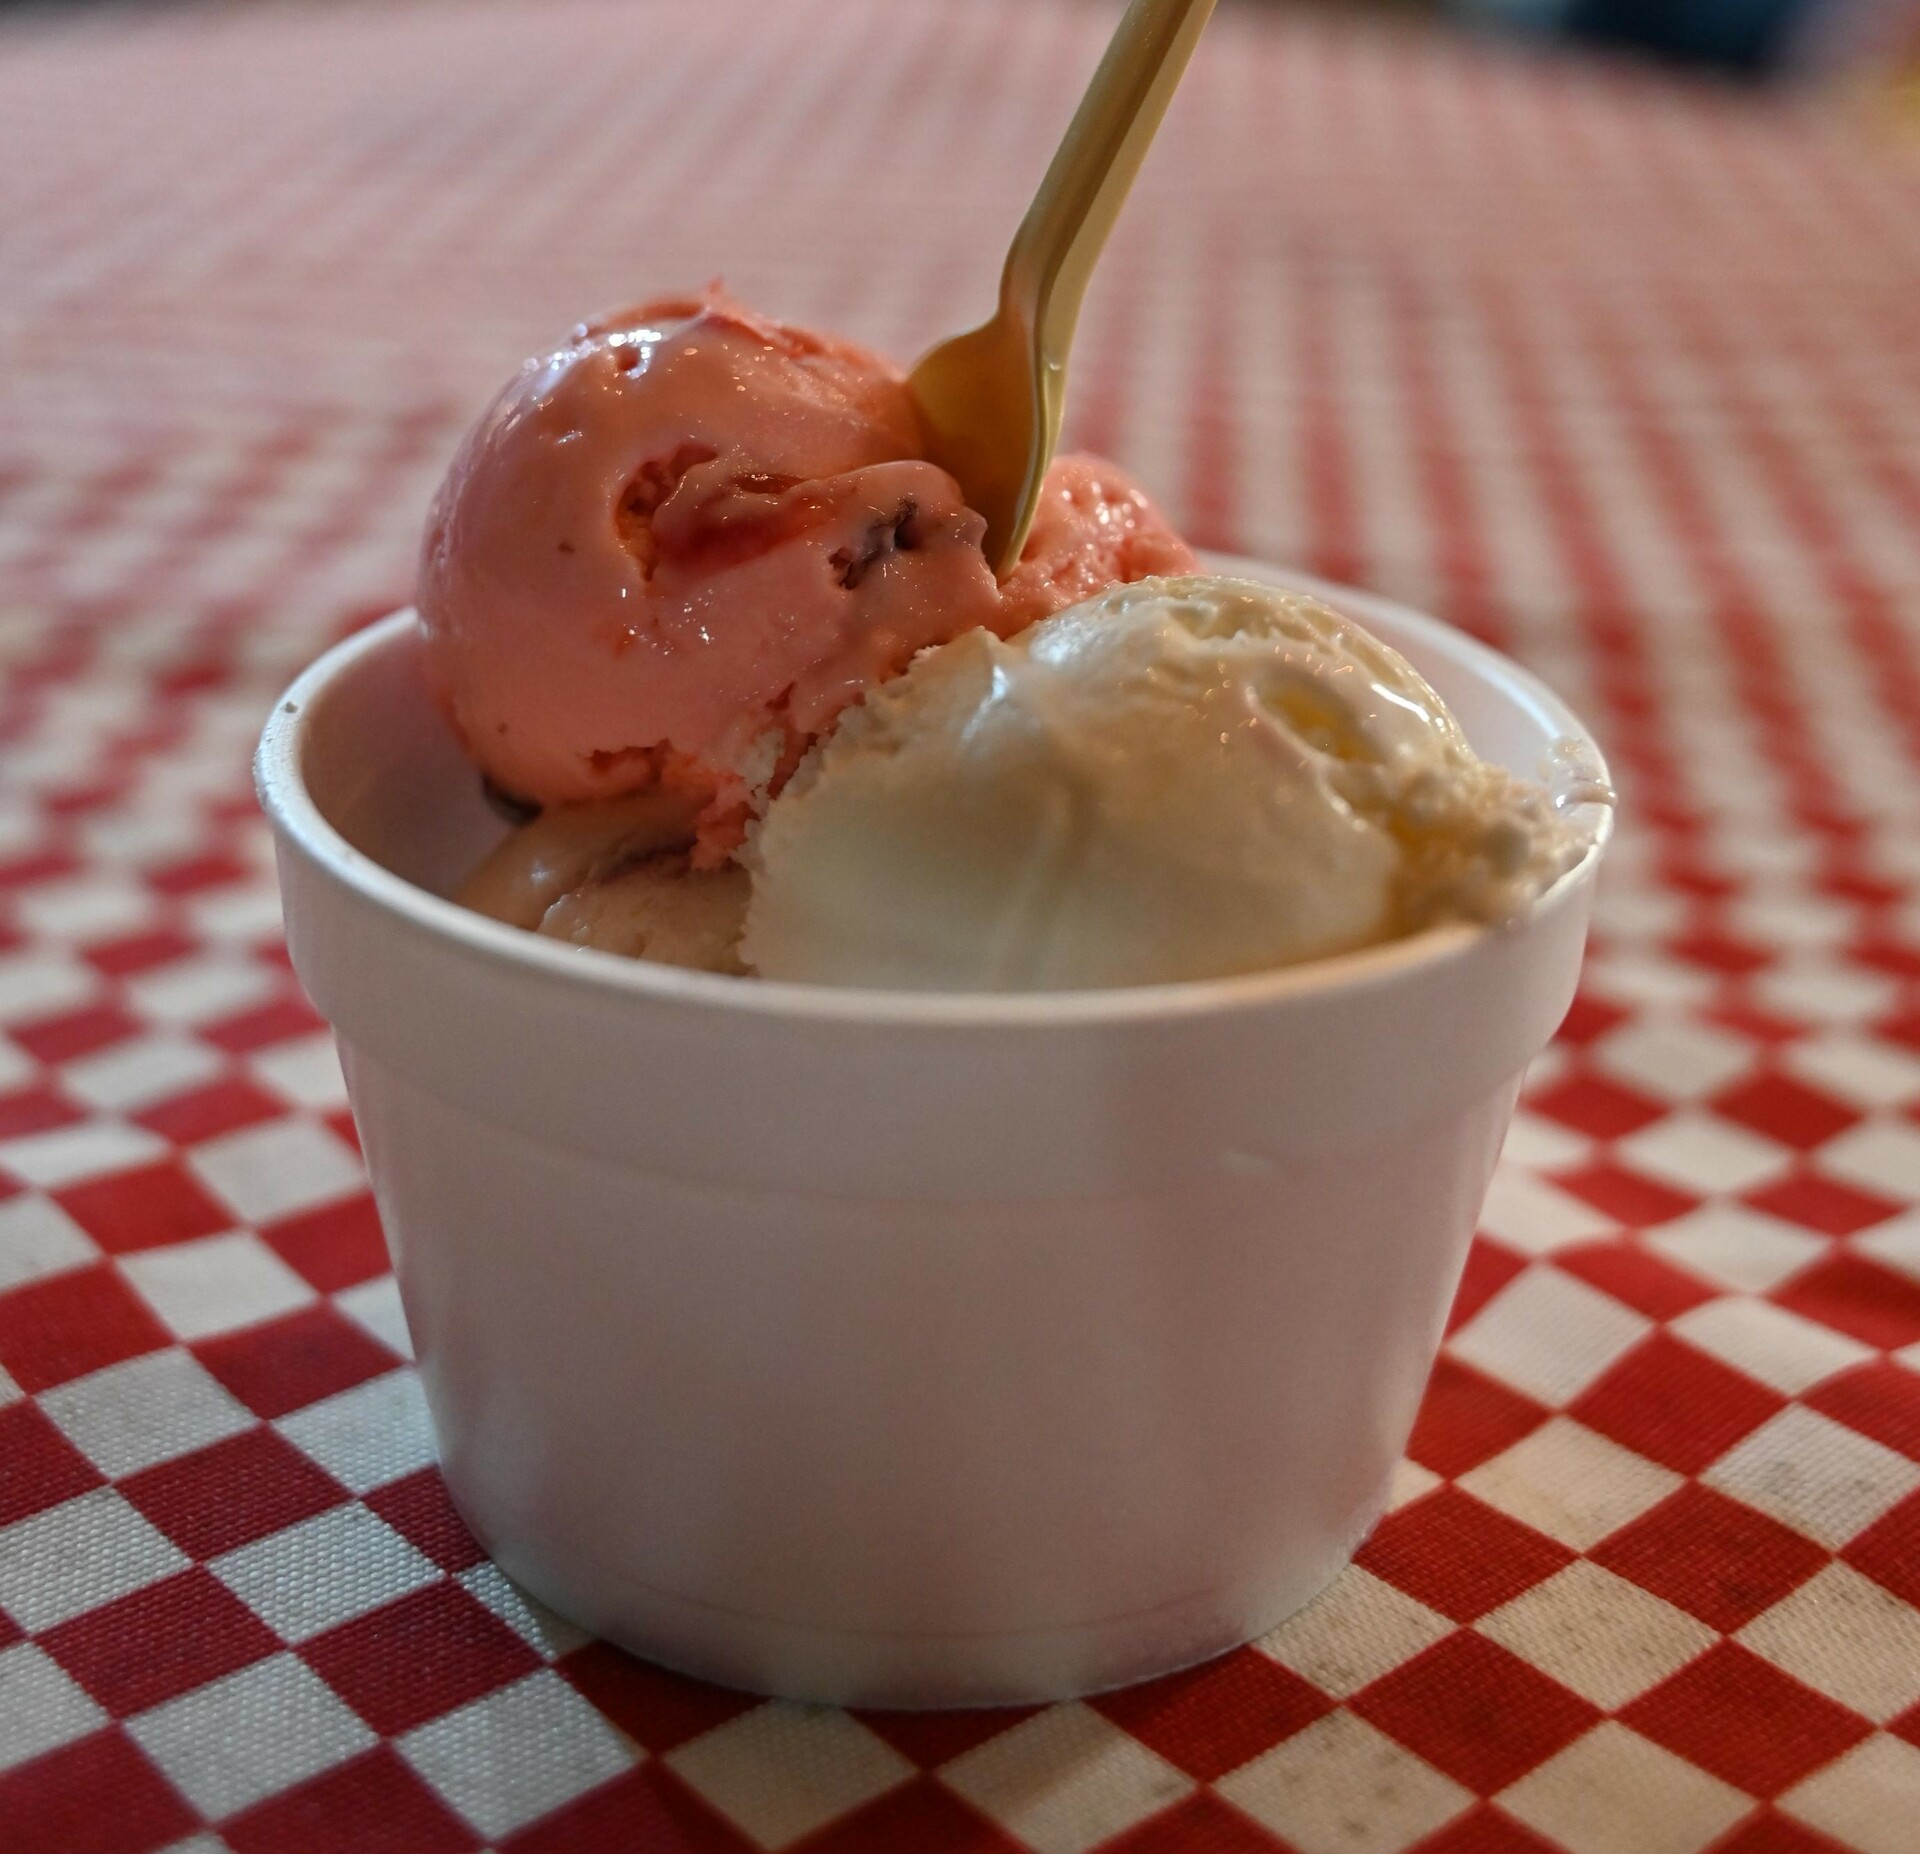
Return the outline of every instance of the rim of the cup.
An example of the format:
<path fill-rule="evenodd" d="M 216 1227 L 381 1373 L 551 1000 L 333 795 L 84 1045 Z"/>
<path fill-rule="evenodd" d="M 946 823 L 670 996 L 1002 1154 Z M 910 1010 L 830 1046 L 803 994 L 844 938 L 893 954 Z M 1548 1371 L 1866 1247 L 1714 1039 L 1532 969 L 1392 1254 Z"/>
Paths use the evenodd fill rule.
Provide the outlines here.
<path fill-rule="evenodd" d="M 256 790 L 266 816 L 317 868 L 385 913 L 456 944 L 463 952 L 546 979 L 678 1006 L 790 1020 L 958 1028 L 1114 1023 L 1197 1017 L 1373 988 L 1460 961 L 1489 934 L 1522 933 L 1564 905 L 1592 878 L 1612 834 L 1613 812 L 1603 809 L 1585 853 L 1514 921 L 1495 927 L 1451 922 L 1371 947 L 1254 973 L 1151 985 L 1037 992 L 941 992 L 828 985 L 699 972 L 558 942 L 477 913 L 399 876 L 353 846 L 325 816 L 306 785 L 301 762 L 319 696 L 417 628 L 415 611 L 405 607 L 347 637 L 314 660 L 277 699 L 263 730 L 254 763 Z M 1422 637 L 1534 711 L 1554 737 L 1574 740 L 1604 777 L 1605 759 L 1586 724 L 1543 681 L 1504 654 L 1416 608 L 1309 574 L 1237 556 L 1204 555 L 1207 569 L 1307 593 L 1366 622 L 1371 613 Z"/>

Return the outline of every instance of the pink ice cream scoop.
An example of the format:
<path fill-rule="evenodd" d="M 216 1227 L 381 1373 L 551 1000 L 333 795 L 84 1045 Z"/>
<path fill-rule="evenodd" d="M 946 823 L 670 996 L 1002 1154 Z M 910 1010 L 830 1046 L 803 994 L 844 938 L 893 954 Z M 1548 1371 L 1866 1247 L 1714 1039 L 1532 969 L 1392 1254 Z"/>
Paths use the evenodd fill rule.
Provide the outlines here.
<path fill-rule="evenodd" d="M 1022 561 L 997 585 L 982 552 L 983 524 L 949 475 L 924 459 L 921 425 L 903 375 L 872 352 L 758 317 L 714 288 L 697 297 L 661 299 L 581 326 L 559 350 L 528 362 L 466 438 L 439 492 L 425 537 L 418 596 L 437 693 L 473 759 L 501 789 L 545 805 L 608 799 L 659 781 L 684 788 L 701 806 L 701 857 L 721 859 L 810 743 L 851 701 L 903 669 L 917 651 L 981 625 L 1003 636 L 1117 582 L 1193 570 L 1193 555 L 1143 494 L 1113 467 L 1085 457 L 1056 462 Z"/>

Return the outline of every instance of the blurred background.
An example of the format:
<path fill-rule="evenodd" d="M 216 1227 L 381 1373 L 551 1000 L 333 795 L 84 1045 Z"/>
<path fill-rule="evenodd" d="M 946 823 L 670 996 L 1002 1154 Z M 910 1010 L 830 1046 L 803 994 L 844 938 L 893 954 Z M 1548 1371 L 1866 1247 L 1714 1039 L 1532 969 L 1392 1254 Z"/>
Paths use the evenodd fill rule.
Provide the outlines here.
<path fill-rule="evenodd" d="M 1242 0 L 1243 4 L 1273 9 L 1403 16 L 1577 46 L 1597 47 L 1763 79 L 1862 77 L 1899 84 L 1920 74 L 1920 0 Z M 0 0 L 0 13 L 129 12 L 181 4 L 183 0 Z M 278 0 L 184 0 L 203 11 L 222 4 L 240 10 L 273 4 Z"/>
<path fill-rule="evenodd" d="M 1920 55 L 1920 5 L 1914 0 L 1317 0 L 1320 5 L 1351 11 L 1396 11 L 1410 15 L 1445 16 L 1486 28 L 1632 52 L 1759 77 L 1829 77 L 1847 73 L 1908 73 Z"/>

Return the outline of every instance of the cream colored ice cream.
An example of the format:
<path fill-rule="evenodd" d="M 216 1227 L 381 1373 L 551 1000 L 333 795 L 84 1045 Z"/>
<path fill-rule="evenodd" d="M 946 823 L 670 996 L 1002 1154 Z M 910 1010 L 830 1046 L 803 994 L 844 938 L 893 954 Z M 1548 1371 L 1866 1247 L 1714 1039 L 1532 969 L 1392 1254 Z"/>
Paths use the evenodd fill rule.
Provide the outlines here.
<path fill-rule="evenodd" d="M 1516 912 L 1577 860 L 1586 842 L 1541 789 L 1477 758 L 1442 701 L 1403 658 L 1318 602 L 1249 581 L 1182 577 L 1126 584 L 1004 640 L 978 629 L 919 656 L 904 676 L 869 693 L 798 770 L 748 847 L 752 886 L 741 950 L 746 967 L 772 979 L 929 990 L 1047 990 L 1146 984 L 1246 973 L 1355 950 L 1446 920 L 1498 921 Z"/>

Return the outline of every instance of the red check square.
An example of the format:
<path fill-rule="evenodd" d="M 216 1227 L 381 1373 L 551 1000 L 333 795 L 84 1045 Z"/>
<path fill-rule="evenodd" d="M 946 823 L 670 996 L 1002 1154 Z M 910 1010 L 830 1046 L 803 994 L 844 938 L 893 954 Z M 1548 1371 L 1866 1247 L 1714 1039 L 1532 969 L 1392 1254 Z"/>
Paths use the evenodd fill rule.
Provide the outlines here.
<path fill-rule="evenodd" d="M 394 1737 L 541 1668 L 542 1662 L 523 1640 L 458 1585 L 449 1581 L 431 1585 L 340 1625 L 303 1644 L 301 1656 L 382 1736 Z"/>
<path fill-rule="evenodd" d="M 1631 1238 L 1584 1243 L 1554 1252 L 1554 1264 L 1654 1319 L 1667 1321 L 1715 1297 L 1715 1291 L 1696 1277 L 1669 1264 Z"/>
<path fill-rule="evenodd" d="M 372 1195 L 364 1193 L 262 1226 L 259 1234 L 284 1260 L 321 1292 L 336 1292 L 389 1271 L 389 1255 Z"/>
<path fill-rule="evenodd" d="M 205 1561 L 345 1502 L 348 1493 L 306 1456 L 264 1425 L 147 1469 L 119 1483 L 120 1493 L 189 1556 Z"/>
<path fill-rule="evenodd" d="M 220 1382 L 258 1416 L 271 1420 L 389 1371 L 400 1361 L 327 1302 L 275 1321 L 197 1343 L 191 1350 Z"/>
<path fill-rule="evenodd" d="M 142 1033 L 147 1027 L 116 1003 L 104 1003 L 29 1023 L 8 1026 L 7 1037 L 41 1062 L 52 1066 L 71 1061 Z"/>
<path fill-rule="evenodd" d="M 222 1839 L 237 1854 L 387 1854 L 468 1854 L 480 1841 L 389 1748 L 384 1744 L 291 1789 L 261 1802 L 220 1824 Z"/>
<path fill-rule="evenodd" d="M 109 1253 L 120 1253 L 188 1240 L 232 1229 L 235 1220 L 231 1212 L 212 1197 L 177 1161 L 170 1160 L 78 1184 L 53 1194 L 57 1202 Z"/>
<path fill-rule="evenodd" d="M 1356 1556 L 1357 1564 L 1458 1622 L 1470 1622 L 1546 1579 L 1573 1559 L 1572 1551 L 1449 1485 L 1386 1516 Z"/>
<path fill-rule="evenodd" d="M 556 1663 L 558 1673 L 630 1738 L 658 1756 L 746 1712 L 759 1703 L 753 1696 L 713 1686 L 640 1660 L 604 1642 L 590 1643 Z"/>
<path fill-rule="evenodd" d="M 193 1832 L 201 1824 L 182 1799 L 120 1731 L 108 1728 L 0 1774 L 0 1822 L 7 1826 L 9 1846 L 38 1854 L 146 1854 Z"/>
<path fill-rule="evenodd" d="M 733 1826 L 665 1766 L 651 1760 L 594 1789 L 515 1834 L 502 1843 L 502 1854 L 613 1854 L 616 1850 L 647 1854 L 656 1849 L 673 1854 L 762 1854 L 758 1845 Z M 967 1849 L 967 1854 L 1001 1854 L 1002 1843 L 988 1842 Z M 258 1849 L 236 1848 L 236 1854 L 281 1854 L 264 1846 Z M 920 1854 L 918 1844 L 895 1844 L 903 1854 L 908 1846 Z"/>
<path fill-rule="evenodd" d="M 161 1703 L 276 1653 L 281 1645 L 274 1633 L 203 1567 L 195 1566 L 61 1623 L 39 1636 L 41 1646 L 113 1716 L 123 1718 Z"/>
<path fill-rule="evenodd" d="M 1630 1727 L 1738 1788 L 1763 1797 L 1776 1796 L 1865 1737 L 1873 1730 L 1868 1721 L 1799 1683 L 1735 1642 L 1722 1642 L 1622 1710 L 1620 1717 Z"/>
<path fill-rule="evenodd" d="M 1630 1013 L 1624 1009 L 1604 1001 L 1584 990 L 1577 993 L 1556 1035 L 1556 1041 L 1581 1047 L 1591 1043 L 1626 1020 Z"/>
<path fill-rule="evenodd" d="M 1540 1113 L 1593 1138 L 1606 1139 L 1622 1137 L 1653 1123 L 1670 1111 L 1665 1103 L 1646 1097 L 1620 1083 L 1596 1075 L 1576 1073 L 1544 1091 L 1527 1097 L 1529 1110 Z"/>
<path fill-rule="evenodd" d="M 429 1466 L 366 1493 L 363 1503 L 443 1570 L 454 1574 L 484 1561 L 486 1556 L 452 1504 L 439 1470 Z"/>
<path fill-rule="evenodd" d="M 1204 1783 L 1215 1780 L 1297 1733 L 1332 1709 L 1332 1701 L 1319 1689 L 1253 1648 L 1242 1648 L 1199 1667 L 1098 1697 L 1089 1702 L 1095 1709 L 1171 1763 Z"/>
<path fill-rule="evenodd" d="M 171 1344 L 171 1337 L 111 1266 L 99 1265 L 32 1282 L 0 1297 L 0 1363 L 24 1390 L 36 1392 Z"/>
<path fill-rule="evenodd" d="M 1592 1560 L 1726 1633 L 1737 1630 L 1806 1581 L 1828 1562 L 1828 1554 L 1811 1541 L 1752 1508 L 1691 1483 L 1591 1550 Z"/>
<path fill-rule="evenodd" d="M 1562 1845 L 1546 1841 L 1491 1805 L 1482 1803 L 1435 1835 L 1418 1844 L 1419 1854 L 1565 1854 Z"/>
<path fill-rule="evenodd" d="M 1769 1807 L 1740 1825 L 1723 1840 L 1713 1844 L 1712 1854 L 1851 1854 L 1844 1845 L 1777 1814 Z"/>
<path fill-rule="evenodd" d="M 1406 1452 L 1413 1460 L 1447 1478 L 1458 1477 L 1522 1439 L 1547 1419 L 1545 1407 L 1443 1353 L 1436 1361 Z"/>
<path fill-rule="evenodd" d="M 211 853 L 182 860 L 147 872 L 145 880 L 153 890 L 169 896 L 186 896 L 207 888 L 230 884 L 244 879 L 249 872 L 245 864 L 230 854 Z"/>
<path fill-rule="evenodd" d="M 1777 1303 L 1877 1347 L 1893 1351 L 1920 1341 L 1920 1284 L 1853 1253 L 1839 1253 L 1796 1276 L 1772 1296 Z"/>
<path fill-rule="evenodd" d="M 86 1118 L 85 1111 L 68 1100 L 50 1085 L 44 1084 L 0 1096 L 0 1139 L 22 1138 L 73 1124 Z"/>
<path fill-rule="evenodd" d="M 1628 1228 L 1645 1228 L 1669 1221 L 1697 1207 L 1699 1199 L 1609 1161 L 1600 1161 L 1584 1167 L 1550 1174 L 1552 1181 Z"/>
<path fill-rule="evenodd" d="M 199 950 L 199 943 L 174 928 L 160 928 L 96 943 L 84 949 L 84 957 L 101 972 L 110 977 L 125 978 L 189 956 Z"/>
<path fill-rule="evenodd" d="M 1471 1245 L 1447 1320 L 1447 1331 L 1451 1333 L 1465 1324 L 1526 1267 L 1525 1258 L 1482 1236 L 1476 1236 Z"/>
<path fill-rule="evenodd" d="M 1742 1201 L 1759 1210 L 1825 1235 L 1847 1236 L 1885 1220 L 1904 1208 L 1901 1204 L 1829 1177 L 1812 1166 L 1801 1166 L 1780 1181 L 1746 1194 Z"/>
<path fill-rule="evenodd" d="M 232 1054 L 244 1054 L 326 1028 L 324 1021 L 302 998 L 289 995 L 199 1028 L 200 1038 Z"/>
<path fill-rule="evenodd" d="M 1920 1492 L 1915 1492 L 1846 1545 L 1841 1554 L 1845 1561 L 1915 1607 L 1920 1609 Z"/>
<path fill-rule="evenodd" d="M 1702 929 L 1667 941 L 1667 949 L 1676 956 L 1710 971 L 1735 976 L 1743 976 L 1763 969 L 1773 962 L 1773 955 L 1764 949 L 1720 931 Z"/>
<path fill-rule="evenodd" d="M 1350 1709 L 1480 1795 L 1492 1795 L 1573 1742 L 1602 1716 L 1595 1707 L 1503 1647 L 1469 1630 L 1447 1636 L 1351 1699 Z"/>
<path fill-rule="evenodd" d="M 1786 1398 L 1665 1332 L 1655 1331 L 1578 1397 L 1569 1411 L 1578 1421 L 1679 1473 L 1697 1473 L 1785 1406 Z"/>
<path fill-rule="evenodd" d="M 1775 1073 L 1758 1076 L 1718 1095 L 1710 1103 L 1716 1113 L 1799 1151 L 1810 1151 L 1860 1121 L 1860 1112 L 1793 1078 Z"/>
<path fill-rule="evenodd" d="M 1884 1359 L 1866 1363 L 1814 1387 L 1801 1399 L 1811 1407 L 1920 1462 L 1920 1373 Z"/>
<path fill-rule="evenodd" d="M 1036 1706 L 913 1712 L 858 1709 L 852 1714 L 883 1740 L 923 1769 L 931 1771 L 1023 1722 L 1041 1709 Z"/>
<path fill-rule="evenodd" d="M 0 1411 L 0 1526 L 5 1526 L 104 1484 L 102 1476 L 31 1401 L 22 1401 Z"/>
<path fill-rule="evenodd" d="M 1027 1854 L 1027 1845 L 994 1825 L 936 1779 L 921 1774 L 806 1838 L 806 1854 L 933 1854 Z M 1126 1835 L 1100 1843 L 1101 1854 L 1125 1854 L 1134 1848 L 1174 1851 L 1183 1845 L 1178 1837 L 1142 1843 Z M 1230 1839 L 1207 1842 L 1208 1854 L 1236 1854 L 1236 1844 Z M 1258 1847 L 1258 1854 L 1273 1854 L 1272 1839 L 1262 1836 L 1257 1843 L 1240 1842 L 1242 1848 Z M 1186 1847 L 1197 1849 L 1201 1844 L 1188 1840 Z M 677 1848 L 682 1842 L 662 1843 Z"/>
<path fill-rule="evenodd" d="M 241 1077 L 228 1077 L 191 1092 L 170 1098 L 132 1117 L 177 1145 L 188 1145 L 284 1115 L 287 1105 Z"/>

